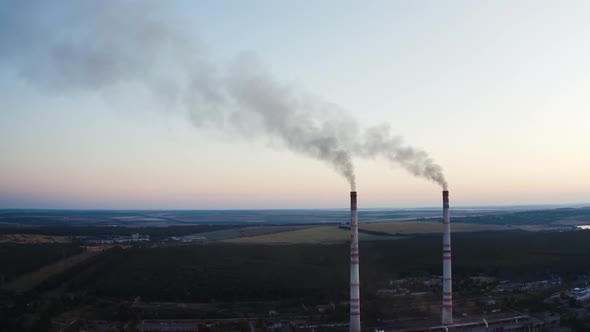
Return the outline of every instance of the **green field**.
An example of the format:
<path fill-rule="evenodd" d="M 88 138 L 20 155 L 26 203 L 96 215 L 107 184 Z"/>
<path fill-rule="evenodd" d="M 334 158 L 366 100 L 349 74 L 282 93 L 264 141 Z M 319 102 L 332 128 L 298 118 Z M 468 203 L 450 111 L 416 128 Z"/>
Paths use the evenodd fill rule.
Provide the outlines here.
<path fill-rule="evenodd" d="M 392 234 L 412 234 L 435 233 L 442 233 L 442 224 L 439 222 L 413 222 L 409 221 L 407 222 L 397 222 L 375 223 L 363 224 L 359 225 L 359 230 L 364 230 L 389 233 Z M 497 225 L 469 224 L 463 223 L 452 223 L 451 226 L 453 232 L 464 232 L 487 231 L 495 231 L 515 229 L 509 226 Z"/>
<path fill-rule="evenodd" d="M 223 242 L 234 243 L 271 244 L 317 244 L 340 243 L 348 241 L 350 237 L 350 233 L 348 229 L 335 225 L 329 226 L 307 226 L 296 228 L 290 228 L 283 226 L 278 227 L 267 234 L 255 235 L 257 234 L 250 235 L 246 232 L 233 231 L 232 236 L 222 239 Z M 359 225 L 359 238 L 361 241 L 384 240 L 396 239 L 398 235 L 423 234 L 434 234 L 442 232 L 442 225 L 438 222 L 388 222 L 384 223 L 371 223 Z M 505 231 L 506 230 L 516 229 L 508 226 L 453 223 L 452 228 L 453 232 Z M 219 232 L 230 232 L 230 230 Z"/>
<path fill-rule="evenodd" d="M 219 241 L 245 237 L 252 237 L 262 235 L 294 231 L 309 228 L 314 226 L 283 225 L 285 226 L 261 226 L 243 227 L 239 227 L 217 231 L 194 234 L 185 237 L 183 238 L 189 239 L 197 237 L 204 237 L 210 241 Z"/>
<path fill-rule="evenodd" d="M 350 231 L 347 229 L 340 228 L 334 224 L 333 226 L 326 226 L 308 227 L 308 228 L 255 236 L 234 238 L 224 241 L 230 243 L 274 244 L 315 244 L 344 243 L 350 239 Z M 360 233 L 359 240 L 384 240 L 393 239 L 393 236 L 366 234 Z"/>

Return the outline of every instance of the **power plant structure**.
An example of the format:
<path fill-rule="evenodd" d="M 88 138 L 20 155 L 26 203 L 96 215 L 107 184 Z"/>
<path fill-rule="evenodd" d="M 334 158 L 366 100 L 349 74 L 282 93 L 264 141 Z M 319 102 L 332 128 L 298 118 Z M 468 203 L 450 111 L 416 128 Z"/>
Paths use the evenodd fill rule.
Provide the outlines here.
<path fill-rule="evenodd" d="M 351 236 L 350 259 L 350 313 L 350 332 L 361 332 L 360 307 L 360 289 L 359 266 L 358 226 L 357 197 L 357 192 L 353 190 L 350 194 L 351 211 L 350 228 Z"/>
<path fill-rule="evenodd" d="M 470 315 L 466 317 L 461 317 L 454 321 L 453 314 L 452 280 L 451 259 L 451 237 L 449 191 L 443 190 L 443 253 L 442 302 L 441 319 L 434 317 L 413 318 L 390 321 L 384 321 L 377 325 L 369 323 L 367 327 L 374 331 L 385 332 L 447 332 L 451 331 L 458 332 L 485 332 L 498 331 L 531 332 L 541 331 L 545 324 L 542 320 L 514 311 L 484 313 L 484 315 Z M 349 332 L 361 332 L 360 303 L 358 223 L 357 198 L 357 191 L 350 191 L 351 212 L 350 221 L 351 242 L 350 279 L 350 315 Z M 331 324 L 326 326 L 326 331 L 343 331 L 346 324 L 338 325 Z M 314 325 L 303 331 L 315 331 L 318 326 Z"/>
<path fill-rule="evenodd" d="M 449 198 L 449 194 L 448 190 L 444 190 L 443 193 L 443 278 L 442 307 L 442 325 L 449 325 L 453 324 L 453 312 L 452 289 L 451 255 L 451 236 L 450 219 Z"/>
<path fill-rule="evenodd" d="M 440 326 L 438 319 L 423 318 L 413 319 L 405 319 L 385 323 L 381 326 L 375 327 L 375 331 L 386 332 L 447 332 L 451 331 L 460 332 L 520 331 L 525 332 L 532 332 L 541 331 L 544 325 L 543 321 L 534 317 L 514 312 L 489 313 L 484 315 L 471 315 L 468 317 L 462 317 L 454 321 L 453 316 L 452 276 L 451 263 L 451 238 L 450 217 L 449 190 L 443 190 L 443 273 L 442 284 L 443 288 L 442 297 L 442 313 Z M 352 326 L 352 308 L 351 311 L 351 331 L 353 331 Z"/>
<path fill-rule="evenodd" d="M 350 230 L 351 234 L 350 267 L 350 332 L 361 332 L 360 307 L 360 288 L 359 265 L 358 225 L 357 192 L 353 191 L 350 194 L 351 211 Z M 449 191 L 444 189 L 443 194 L 443 274 L 442 319 L 442 325 L 453 325 L 452 281 L 451 260 L 451 237 L 450 220 Z"/>

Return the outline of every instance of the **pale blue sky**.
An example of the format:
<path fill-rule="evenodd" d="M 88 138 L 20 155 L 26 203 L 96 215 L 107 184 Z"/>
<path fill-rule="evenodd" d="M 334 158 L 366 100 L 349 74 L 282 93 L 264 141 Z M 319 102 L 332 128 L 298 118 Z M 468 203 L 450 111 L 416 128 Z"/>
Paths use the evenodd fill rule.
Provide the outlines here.
<path fill-rule="evenodd" d="M 158 1 L 150 15 L 188 36 L 187 43 L 216 66 L 226 66 L 242 53 L 255 54 L 277 80 L 342 108 L 365 125 L 387 123 L 411 145 L 427 151 L 444 169 L 455 205 L 479 205 L 590 202 L 590 20 L 590 3 L 585 1 Z M 169 104 L 131 80 L 103 87 L 83 86 L 57 90 L 51 80 L 40 83 L 33 78 L 55 71 L 36 56 L 43 51 L 47 40 L 20 35 L 28 20 L 50 22 L 45 29 L 72 33 L 71 39 L 86 38 L 73 28 L 84 26 L 84 19 L 70 19 L 74 2 L 43 2 L 27 16 L 0 22 L 0 96 L 0 208 L 288 208 L 347 207 L 348 184 L 326 164 L 285 150 L 261 138 L 232 135 L 226 130 L 194 127 L 175 103 Z M 402 207 L 439 205 L 440 187 L 381 161 L 355 160 L 360 202 L 367 207 Z M 149 58 L 137 68 L 166 76 L 173 84 L 181 67 L 175 62 Z M 0 18 L 13 17 L 9 1 L 0 1 Z M 124 24 L 108 30 L 127 29 Z M 48 31 L 26 30 L 41 35 Z"/>

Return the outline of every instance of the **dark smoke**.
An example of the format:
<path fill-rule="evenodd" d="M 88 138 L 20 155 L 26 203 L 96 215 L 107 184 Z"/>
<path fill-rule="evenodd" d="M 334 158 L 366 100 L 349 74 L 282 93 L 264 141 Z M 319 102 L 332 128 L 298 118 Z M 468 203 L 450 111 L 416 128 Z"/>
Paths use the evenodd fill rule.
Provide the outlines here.
<path fill-rule="evenodd" d="M 56 93 L 67 93 L 82 90 L 99 92 L 108 97 L 108 91 L 123 89 L 128 83 L 143 86 L 156 98 L 181 107 L 196 126 L 213 126 L 248 135 L 262 134 L 272 143 L 281 145 L 292 151 L 326 162 L 347 179 L 355 191 L 355 178 L 352 156 L 371 158 L 380 156 L 400 165 L 415 175 L 425 177 L 447 187 L 442 171 L 424 152 L 403 145 L 400 139 L 391 135 L 389 128 L 384 126 L 366 129 L 362 138 L 356 121 L 340 108 L 302 94 L 279 82 L 252 57 L 242 56 L 231 66 L 220 66 L 213 63 L 204 48 L 192 38 L 174 29 L 172 24 L 165 24 L 160 10 L 153 3 L 105 0 L 92 2 L 65 1 L 55 4 L 44 1 L 6 1 L 0 11 L 0 61 L 15 69 L 35 86 Z"/>
<path fill-rule="evenodd" d="M 441 167 L 432 160 L 425 152 L 403 144 L 403 139 L 392 134 L 389 125 L 381 125 L 366 129 L 360 144 L 355 147 L 354 152 L 360 156 L 367 158 L 383 157 L 393 163 L 399 165 L 415 176 L 426 178 L 439 184 L 446 190 L 448 186 Z"/>

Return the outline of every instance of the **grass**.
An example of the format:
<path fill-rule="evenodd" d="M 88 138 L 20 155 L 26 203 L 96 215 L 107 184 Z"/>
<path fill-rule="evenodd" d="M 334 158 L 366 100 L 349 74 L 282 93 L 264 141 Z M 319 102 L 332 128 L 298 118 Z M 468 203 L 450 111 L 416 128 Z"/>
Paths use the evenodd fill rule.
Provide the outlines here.
<path fill-rule="evenodd" d="M 289 229 L 285 227 L 282 231 L 276 230 L 273 233 L 256 235 L 255 233 L 250 233 L 244 232 L 241 236 L 237 235 L 220 240 L 228 243 L 273 244 L 307 244 L 340 243 L 346 242 L 350 237 L 349 230 L 341 228 L 337 225 L 332 225 L 328 226 L 308 226 L 303 229 Z M 417 234 L 442 233 L 442 225 L 438 222 L 388 222 L 382 223 L 359 224 L 360 233 L 359 236 L 361 241 L 384 240 L 388 240 L 395 239 L 394 235 L 403 234 Z M 510 226 L 455 223 L 451 225 L 454 232 L 498 231 L 512 229 Z M 384 233 L 382 234 L 366 234 L 361 231 L 366 231 Z"/>
<path fill-rule="evenodd" d="M 311 244 L 334 243 L 343 243 L 350 239 L 350 233 L 348 230 L 339 228 L 337 224 L 330 226 L 320 226 L 271 234 L 267 234 L 255 236 L 237 238 L 225 240 L 224 242 L 233 243 L 271 244 Z M 378 240 L 393 239 L 393 237 L 384 235 L 373 235 L 360 233 L 360 240 Z"/>
<path fill-rule="evenodd" d="M 93 247 L 88 250 L 79 254 L 65 258 L 57 262 L 44 266 L 33 272 L 22 275 L 3 287 L 8 290 L 12 290 L 18 292 L 25 292 L 32 289 L 46 280 L 52 277 L 62 273 L 71 268 L 96 255 L 107 247 Z"/>
<path fill-rule="evenodd" d="M 287 226 L 261 226 L 245 227 L 235 228 L 210 232 L 200 233 L 187 236 L 185 237 L 187 238 L 204 237 L 212 241 L 219 241 L 228 240 L 236 238 L 249 237 L 276 233 L 287 232 L 309 228 L 315 226 L 306 226 L 291 225 Z"/>
<path fill-rule="evenodd" d="M 442 233 L 442 224 L 439 222 L 389 222 L 385 223 L 378 223 L 362 224 L 359 226 L 361 230 L 375 231 L 393 234 L 412 234 L 435 233 Z M 496 225 L 492 225 L 457 223 L 451 223 L 452 232 L 488 231 L 508 230 L 513 228 L 508 226 Z"/>

